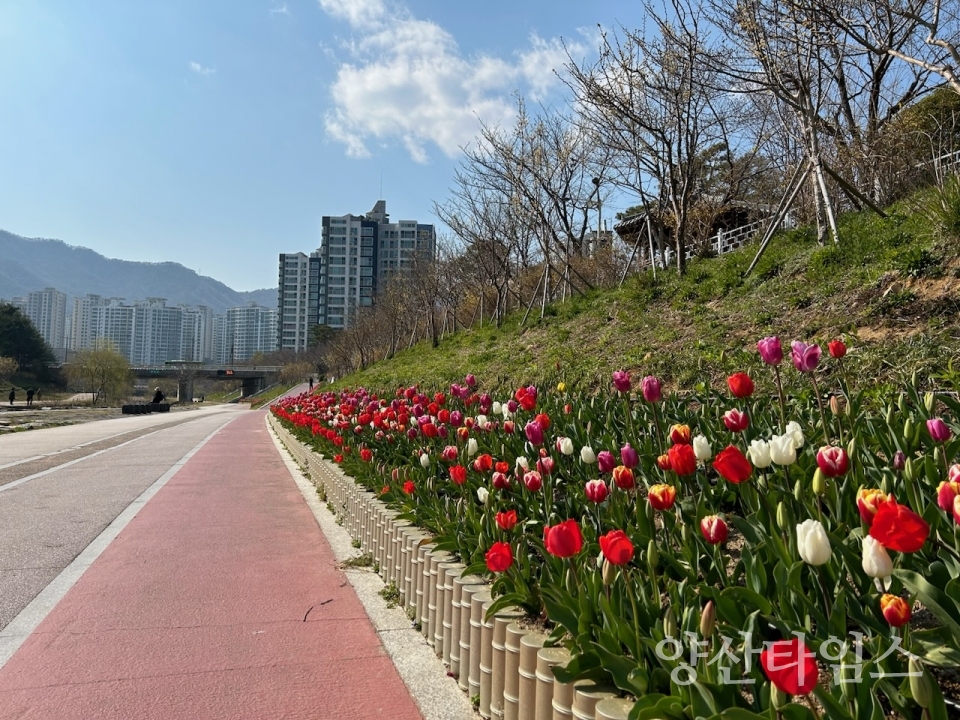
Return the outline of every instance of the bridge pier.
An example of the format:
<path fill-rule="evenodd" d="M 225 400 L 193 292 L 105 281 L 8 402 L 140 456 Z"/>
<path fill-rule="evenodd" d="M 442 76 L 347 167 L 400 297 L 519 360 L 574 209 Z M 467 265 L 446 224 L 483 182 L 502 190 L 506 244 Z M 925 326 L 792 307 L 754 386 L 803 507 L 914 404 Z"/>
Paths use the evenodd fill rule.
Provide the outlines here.
<path fill-rule="evenodd" d="M 194 378 L 190 377 L 191 378 L 182 378 L 178 379 L 178 385 L 177 398 L 180 403 L 192 403 L 194 394 Z"/>

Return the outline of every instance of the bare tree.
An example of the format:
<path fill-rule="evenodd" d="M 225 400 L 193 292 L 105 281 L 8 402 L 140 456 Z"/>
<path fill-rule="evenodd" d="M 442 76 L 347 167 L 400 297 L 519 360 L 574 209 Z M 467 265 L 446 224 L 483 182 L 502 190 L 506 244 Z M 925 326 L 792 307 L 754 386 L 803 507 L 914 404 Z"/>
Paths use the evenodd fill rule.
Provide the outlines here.
<path fill-rule="evenodd" d="M 707 156 L 712 150 L 715 171 L 725 164 L 729 190 L 736 194 L 735 168 L 745 169 L 743 154 L 736 151 L 742 137 L 737 135 L 737 120 L 743 121 L 746 103 L 736 95 L 714 91 L 716 72 L 699 8 L 672 1 L 669 19 L 648 1 L 643 11 L 654 27 L 602 35 L 599 59 L 592 63 L 569 61 L 570 83 L 582 122 L 615 155 L 613 183 L 637 193 L 662 243 L 672 234 L 678 272 L 685 272 L 692 206 L 706 195 Z M 753 140 L 751 153 L 757 153 L 761 144 Z"/>

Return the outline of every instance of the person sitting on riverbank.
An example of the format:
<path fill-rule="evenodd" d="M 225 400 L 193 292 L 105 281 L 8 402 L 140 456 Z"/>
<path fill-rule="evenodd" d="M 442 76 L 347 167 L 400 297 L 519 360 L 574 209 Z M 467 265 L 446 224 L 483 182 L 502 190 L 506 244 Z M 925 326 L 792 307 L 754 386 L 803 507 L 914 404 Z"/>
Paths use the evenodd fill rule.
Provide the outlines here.
<path fill-rule="evenodd" d="M 155 393 L 153 397 L 152 403 L 157 404 L 164 403 L 165 397 L 160 387 L 155 388 Z"/>

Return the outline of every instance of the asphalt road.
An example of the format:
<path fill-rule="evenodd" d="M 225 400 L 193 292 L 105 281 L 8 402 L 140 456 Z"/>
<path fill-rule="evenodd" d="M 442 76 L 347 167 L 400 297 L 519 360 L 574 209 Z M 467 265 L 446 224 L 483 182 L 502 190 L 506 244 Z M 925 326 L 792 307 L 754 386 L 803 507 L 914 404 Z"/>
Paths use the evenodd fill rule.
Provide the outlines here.
<path fill-rule="evenodd" d="M 248 412 L 246 406 L 217 405 L 190 412 L 134 416 L 0 436 L 0 631 L 5 627 L 133 501 L 203 439 L 241 413 Z"/>

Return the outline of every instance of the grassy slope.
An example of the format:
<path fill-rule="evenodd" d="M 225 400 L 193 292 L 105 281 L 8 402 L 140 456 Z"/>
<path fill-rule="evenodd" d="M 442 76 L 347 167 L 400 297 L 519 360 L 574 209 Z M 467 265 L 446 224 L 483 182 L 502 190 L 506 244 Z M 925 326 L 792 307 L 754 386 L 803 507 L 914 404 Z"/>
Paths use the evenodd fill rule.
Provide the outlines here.
<path fill-rule="evenodd" d="M 428 388 L 440 388 L 472 371 L 489 387 L 511 388 L 522 382 L 553 384 L 559 380 L 584 390 L 608 386 L 611 371 L 625 367 L 638 376 L 653 373 L 680 387 L 707 381 L 717 382 L 733 370 L 759 368 L 755 340 L 767 335 L 824 342 L 844 336 L 852 350 L 845 363 L 849 376 L 885 385 L 916 371 L 925 383 L 948 387 L 956 382 L 940 377 L 960 349 L 960 249 L 956 240 L 938 239 L 927 218 L 896 206 L 887 220 L 866 212 L 842 217 L 840 245 L 819 246 L 809 228 L 779 234 L 752 274 L 742 281 L 741 275 L 755 255 L 757 245 L 717 258 L 692 261 L 686 277 L 660 272 L 656 284 L 648 273 L 629 278 L 621 289 L 599 291 L 549 306 L 543 320 L 533 313 L 522 329 L 519 314 L 509 317 L 502 328 L 482 327 L 447 336 L 435 350 L 425 342 L 337 383 L 384 389 L 417 382 Z"/>

